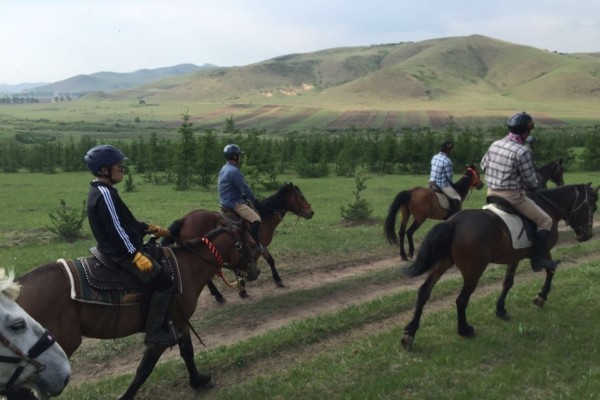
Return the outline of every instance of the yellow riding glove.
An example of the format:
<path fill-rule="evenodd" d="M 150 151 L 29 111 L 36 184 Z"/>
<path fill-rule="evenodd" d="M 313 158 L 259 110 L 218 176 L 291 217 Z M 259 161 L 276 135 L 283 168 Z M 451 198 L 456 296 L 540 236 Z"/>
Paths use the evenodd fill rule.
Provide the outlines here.
<path fill-rule="evenodd" d="M 159 238 L 162 237 L 170 236 L 171 235 L 169 230 L 165 228 L 153 224 L 148 226 L 148 232 Z"/>
<path fill-rule="evenodd" d="M 139 270 L 143 272 L 149 272 L 152 270 L 153 266 L 151 260 L 140 252 L 137 252 L 134 257 L 133 260 L 134 263 Z"/>

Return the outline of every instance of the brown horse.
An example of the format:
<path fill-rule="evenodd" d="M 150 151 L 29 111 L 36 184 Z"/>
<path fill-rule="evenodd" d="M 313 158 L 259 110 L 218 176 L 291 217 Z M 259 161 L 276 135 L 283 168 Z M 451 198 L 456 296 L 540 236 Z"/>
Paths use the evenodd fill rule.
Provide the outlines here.
<path fill-rule="evenodd" d="M 418 290 L 417 302 L 412 320 L 405 326 L 402 341 L 403 346 L 408 349 L 412 346 L 424 307 L 431 294 L 433 288 L 442 275 L 455 264 L 463 276 L 463 286 L 456 300 L 459 335 L 466 337 L 475 337 L 475 329 L 467 323 L 466 310 L 471 295 L 475 290 L 481 276 L 489 263 L 508 264 L 501 294 L 496 304 L 496 316 L 508 320 L 508 314 L 505 308 L 505 300 L 509 290 L 513 285 L 515 272 L 520 260 L 529 257 L 530 248 L 513 249 L 511 235 L 502 219 L 493 212 L 486 210 L 466 210 L 458 213 L 448 220 L 433 227 L 424 238 L 415 262 L 404 270 L 410 276 L 418 276 L 430 270 L 425 281 Z M 537 192 L 531 194 L 537 204 L 547 212 L 554 222 L 551 237 L 551 247 L 556 243 L 558 237 L 557 222 L 562 219 L 575 231 L 577 241 L 587 241 L 593 234 L 593 215 L 596 210 L 599 187 L 593 189 L 590 184 L 562 186 Z M 541 291 L 533 302 L 542 307 L 550 290 L 554 271 L 546 270 L 546 278 Z M 528 222 L 531 231 L 535 230 L 533 223 Z"/>
<path fill-rule="evenodd" d="M 394 199 L 389 208 L 388 212 L 384 225 L 384 232 L 389 244 L 398 245 L 400 249 L 400 256 L 403 261 L 413 257 L 414 251 L 413 235 L 418 228 L 429 218 L 438 220 L 442 220 L 447 218 L 449 210 L 441 207 L 436 194 L 431 188 L 415 187 L 411 189 L 399 192 Z M 465 171 L 461 178 L 452 185 L 460 196 L 463 202 L 471 189 L 475 188 L 479 190 L 484 186 L 477 171 L 474 164 L 465 166 Z M 396 219 L 399 209 L 402 215 L 400 226 L 397 237 L 395 231 Z M 408 242 L 408 254 L 405 252 L 404 243 L 405 235 Z M 406 227 L 412 214 L 413 222 L 406 231 Z"/>
<path fill-rule="evenodd" d="M 271 242 L 276 228 L 283 220 L 288 211 L 300 217 L 310 220 L 314 214 L 310 204 L 297 186 L 290 182 L 283 185 L 277 192 L 263 200 L 254 204 L 262 220 L 260 232 L 260 238 L 264 248 L 262 256 L 270 266 L 274 282 L 280 287 L 284 286 L 275 266 L 275 262 L 267 247 Z M 219 222 L 222 218 L 220 213 L 207 210 L 194 210 L 172 224 L 169 229 L 173 237 L 177 237 L 181 240 L 187 240 L 202 235 L 218 226 Z M 219 303 L 226 300 L 213 283 L 209 281 L 208 288 Z M 246 297 L 247 293 L 242 280 L 239 293 L 241 297 Z M 163 243 L 169 244 L 169 237 Z"/>
<path fill-rule="evenodd" d="M 71 282 L 61 262 L 55 262 L 40 266 L 20 277 L 17 281 L 24 287 L 17 302 L 52 333 L 70 358 L 81 344 L 83 336 L 102 339 L 111 339 L 124 337 L 143 331 L 144 323 L 140 307 L 106 305 L 78 302 L 71 299 Z M 254 257 L 253 250 L 254 242 L 248 235 L 243 237 L 239 226 L 228 226 L 208 233 L 205 237 L 209 242 L 197 239 L 172 248 L 180 271 L 182 289 L 180 294 L 172 298 L 169 312 L 176 328 L 182 335 L 178 345 L 189 374 L 189 383 L 194 389 L 213 386 L 211 376 L 199 374 L 194 362 L 194 355 L 188 322 L 196 308 L 199 295 L 204 286 L 223 267 L 250 265 L 242 259 Z M 166 347 L 162 346 L 148 346 L 138 367 L 133 381 L 119 399 L 133 399 L 140 387 L 150 374 Z M 250 280 L 257 276 L 256 271 L 244 270 Z"/>
<path fill-rule="evenodd" d="M 563 175 L 564 171 L 562 158 L 550 162 L 541 167 L 536 168 L 536 175 L 538 182 L 538 189 L 547 189 L 547 182 L 549 181 L 553 182 L 556 186 L 560 186 L 564 185 Z"/>

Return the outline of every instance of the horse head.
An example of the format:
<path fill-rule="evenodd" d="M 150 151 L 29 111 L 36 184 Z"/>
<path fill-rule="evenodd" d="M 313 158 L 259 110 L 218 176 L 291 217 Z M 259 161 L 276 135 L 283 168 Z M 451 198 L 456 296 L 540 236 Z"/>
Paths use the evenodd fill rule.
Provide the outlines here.
<path fill-rule="evenodd" d="M 24 388 L 44 397 L 60 395 L 70 378 L 70 366 L 68 358 L 53 336 L 28 314 L 15 302 L 20 290 L 20 286 L 14 282 L 12 273 L 7 276 L 4 269 L 0 269 L 0 312 L 1 316 L 0 325 L 0 394 L 11 394 Z"/>
<path fill-rule="evenodd" d="M 286 204 L 290 212 L 295 214 L 306 219 L 310 219 L 313 217 L 314 213 L 309 202 L 308 202 L 299 188 L 291 182 L 289 184 L 285 184 L 286 200 Z"/>
<path fill-rule="evenodd" d="M 245 230 L 244 221 L 230 221 L 225 225 L 210 232 L 206 236 L 207 239 L 216 234 L 222 231 L 226 232 L 232 242 L 228 245 L 230 249 L 235 249 L 235 251 L 231 251 L 227 253 L 227 258 L 223 260 L 222 266 L 233 271 L 238 275 L 242 276 L 247 281 L 253 281 L 257 279 L 260 274 L 258 267 L 257 260 L 260 254 L 256 253 L 256 243 L 250 234 L 248 229 Z"/>
<path fill-rule="evenodd" d="M 471 165 L 465 165 L 465 173 L 470 179 L 470 189 L 474 188 L 478 190 L 481 190 L 484 186 L 479 174 L 474 164 L 469 164 Z"/>

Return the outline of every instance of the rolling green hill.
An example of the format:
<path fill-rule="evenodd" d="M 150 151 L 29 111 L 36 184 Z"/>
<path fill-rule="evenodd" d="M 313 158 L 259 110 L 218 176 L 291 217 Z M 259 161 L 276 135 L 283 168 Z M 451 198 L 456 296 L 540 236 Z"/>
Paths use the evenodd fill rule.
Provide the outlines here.
<path fill-rule="evenodd" d="M 91 93 L 67 104 L 53 105 L 26 105 L 12 109 L 0 108 L 0 112 L 23 118 L 36 118 L 119 122 L 130 123 L 134 120 L 162 125 L 169 130 L 180 125 L 182 113 L 188 113 L 195 126 L 201 128 L 222 128 L 226 118 L 233 117 L 237 127 L 273 130 L 337 129 L 352 127 L 363 128 L 401 128 L 429 126 L 441 130 L 452 120 L 458 126 L 503 124 L 508 116 L 523 110 L 530 112 L 539 126 L 595 125 L 600 118 L 600 53 L 564 54 L 511 43 L 479 35 L 463 37 L 451 37 L 422 41 L 327 49 L 310 53 L 284 55 L 250 65 L 203 69 L 114 91 Z"/>

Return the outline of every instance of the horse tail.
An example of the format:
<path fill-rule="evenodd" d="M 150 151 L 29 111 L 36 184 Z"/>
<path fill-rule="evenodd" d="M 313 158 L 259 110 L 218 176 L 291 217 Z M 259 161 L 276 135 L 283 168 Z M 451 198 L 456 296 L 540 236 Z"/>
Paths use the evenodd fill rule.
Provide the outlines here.
<path fill-rule="evenodd" d="M 411 191 L 409 190 L 398 193 L 389 207 L 387 216 L 385 220 L 384 227 L 384 231 L 386 239 L 389 243 L 394 245 L 398 245 L 398 238 L 395 229 L 396 221 L 396 217 L 400 208 L 405 205 L 410 201 L 411 197 Z"/>
<path fill-rule="evenodd" d="M 163 237 L 161 240 L 161 245 L 163 246 L 167 246 L 175 244 L 175 240 L 180 237 L 180 233 L 183 222 L 183 219 L 181 219 L 174 221 L 168 228 L 168 229 L 171 235 L 169 236 Z"/>
<path fill-rule="evenodd" d="M 403 272 L 408 276 L 415 277 L 423 274 L 431 269 L 437 262 L 451 258 L 451 248 L 454 236 L 456 224 L 451 221 L 446 221 L 438 224 L 428 231 L 421 244 L 415 261 L 406 267 Z"/>

